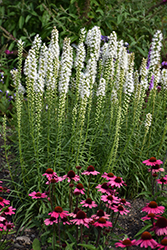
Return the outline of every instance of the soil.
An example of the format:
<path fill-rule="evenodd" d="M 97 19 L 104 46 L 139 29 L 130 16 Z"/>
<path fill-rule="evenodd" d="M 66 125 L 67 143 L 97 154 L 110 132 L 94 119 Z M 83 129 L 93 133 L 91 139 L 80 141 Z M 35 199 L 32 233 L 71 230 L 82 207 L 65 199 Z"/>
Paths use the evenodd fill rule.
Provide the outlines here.
<path fill-rule="evenodd" d="M 134 239 L 134 237 L 137 233 L 144 225 L 144 224 L 141 220 L 141 219 L 144 215 L 141 211 L 141 210 L 145 205 L 147 201 L 142 198 L 138 198 L 133 200 L 128 200 L 131 204 L 131 208 L 127 209 L 130 211 L 127 215 L 123 215 L 119 217 L 118 222 L 118 226 L 119 224 L 120 228 L 115 228 L 114 232 L 116 235 L 127 234 L 130 239 Z M 9 248 L 9 250 L 18 250 L 22 249 L 27 250 L 32 250 L 32 243 L 35 237 L 39 239 L 38 231 L 35 228 L 31 229 L 26 229 L 22 230 L 19 232 L 17 232 L 17 225 L 15 229 L 16 233 L 12 234 L 13 235 L 8 235 L 8 239 L 11 239 L 12 243 L 10 243 Z M 3 147 L 3 140 L 1 132 L 0 134 L 0 180 L 8 179 L 10 178 L 8 169 L 7 168 L 7 164 L 5 159 L 5 155 Z M 132 249 L 142 249 L 139 247 L 134 246 L 136 247 L 132 247 Z M 41 250 L 45 250 L 47 248 L 42 246 Z M 111 247 L 111 249 L 117 249 L 119 248 Z M 5 181 L 3 181 L 3 186 L 5 186 Z"/>

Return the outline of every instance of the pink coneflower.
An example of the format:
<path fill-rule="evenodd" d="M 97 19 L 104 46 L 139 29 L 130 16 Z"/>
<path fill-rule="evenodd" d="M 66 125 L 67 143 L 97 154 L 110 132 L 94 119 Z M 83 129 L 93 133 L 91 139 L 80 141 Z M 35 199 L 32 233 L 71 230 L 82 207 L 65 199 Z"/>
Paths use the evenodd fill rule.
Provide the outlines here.
<path fill-rule="evenodd" d="M 6 188 L 8 187 L 3 187 L 3 192 L 8 193 L 10 192 L 10 189 Z"/>
<path fill-rule="evenodd" d="M 55 217 L 51 216 L 51 217 L 44 220 L 45 225 L 53 225 L 53 223 L 58 223 L 58 221 Z"/>
<path fill-rule="evenodd" d="M 102 217 L 98 219 L 98 221 L 93 224 L 95 227 L 102 227 L 100 228 L 107 227 L 112 227 L 112 223 L 109 221 L 108 221 L 103 217 Z"/>
<path fill-rule="evenodd" d="M 52 170 L 54 169 L 48 168 L 44 174 L 43 175 L 43 176 L 47 175 L 45 176 L 50 180 L 52 178 L 57 177 L 57 173 Z"/>
<path fill-rule="evenodd" d="M 164 238 L 164 239 L 162 239 L 160 244 L 158 243 L 156 247 L 158 248 L 158 250 L 161 250 L 162 248 L 164 248 L 164 250 L 167 250 L 167 237 Z M 158 247 L 159 247 L 159 248 Z"/>
<path fill-rule="evenodd" d="M 92 219 L 91 218 L 87 218 L 86 215 L 86 213 L 81 210 L 78 212 L 77 211 L 76 218 L 71 220 L 72 223 L 78 225 L 83 225 L 87 227 L 88 229 L 89 227 L 89 225 L 88 225 L 91 220 L 92 222 Z"/>
<path fill-rule="evenodd" d="M 119 206 L 114 205 L 113 207 L 109 207 L 115 212 L 119 212 L 122 216 L 123 214 L 128 215 L 126 214 L 130 212 L 130 211 L 125 209 L 122 205 L 117 205 Z"/>
<path fill-rule="evenodd" d="M 48 196 L 44 193 L 37 192 L 34 191 L 28 195 L 32 197 L 32 199 L 48 198 L 46 197 Z"/>
<path fill-rule="evenodd" d="M 81 210 L 82 209 L 76 208 L 75 207 L 74 212 L 70 213 L 69 214 L 70 217 L 76 218 L 77 212 Z"/>
<path fill-rule="evenodd" d="M 3 210 L 3 214 L 7 215 L 11 215 L 16 213 L 12 210 L 16 210 L 16 208 L 14 208 L 11 206 L 9 207 L 8 207 Z"/>
<path fill-rule="evenodd" d="M 62 218 L 67 217 L 69 215 L 68 212 L 69 211 L 63 211 L 62 207 L 59 206 L 55 207 L 54 211 L 48 214 L 51 215 L 53 217 L 57 218 L 56 219 L 60 216 Z"/>
<path fill-rule="evenodd" d="M 148 232 L 146 231 L 142 233 L 141 238 L 142 239 L 137 240 L 135 243 L 136 247 L 138 245 L 140 245 L 141 249 L 143 247 L 148 248 L 150 246 L 151 248 L 155 248 L 157 244 L 157 242 L 153 239 L 152 238 L 151 234 Z"/>
<path fill-rule="evenodd" d="M 105 178 L 107 180 L 111 180 L 117 176 L 113 176 L 115 175 L 112 173 L 108 173 L 104 172 L 104 175 L 103 173 L 101 177 Z"/>
<path fill-rule="evenodd" d="M 153 213 L 150 213 L 144 217 L 140 218 L 145 221 L 146 220 L 150 220 L 154 219 L 157 220 L 158 219 L 160 215 L 157 215 Z"/>
<path fill-rule="evenodd" d="M 101 173 L 94 170 L 96 169 L 91 165 L 89 166 L 88 166 L 87 170 L 86 170 L 81 174 L 87 175 L 91 175 L 89 174 L 96 175 Z"/>
<path fill-rule="evenodd" d="M 67 177 L 69 183 L 70 182 L 73 180 L 76 182 L 80 180 L 80 177 L 78 175 L 77 176 L 73 170 L 71 170 L 66 174 L 68 175 L 64 175 L 63 178 L 66 179 Z"/>
<path fill-rule="evenodd" d="M 46 183 L 47 185 L 56 183 L 60 181 L 63 181 L 64 179 L 64 178 L 56 176 L 51 176 L 53 177 L 49 177 L 47 182 Z"/>
<path fill-rule="evenodd" d="M 67 225 L 65 224 L 70 225 L 72 224 L 69 222 L 67 217 L 65 217 L 61 219 L 61 223 L 62 221 L 63 225 Z"/>
<path fill-rule="evenodd" d="M 162 178 L 156 180 L 159 184 L 163 184 L 163 185 L 167 184 L 167 178 L 166 177 L 162 177 Z"/>
<path fill-rule="evenodd" d="M 3 226 L 3 230 L 5 231 L 9 230 L 7 231 L 11 231 L 14 227 L 14 224 L 10 222 L 8 222 L 6 221 Z"/>
<path fill-rule="evenodd" d="M 122 178 L 120 177 L 115 177 L 115 178 L 109 181 L 108 184 L 110 184 L 112 186 L 119 187 L 119 188 L 124 185 L 126 185 Z"/>
<path fill-rule="evenodd" d="M 132 242 L 128 237 L 127 239 L 121 240 L 118 241 L 120 242 L 115 243 L 115 246 L 118 247 L 123 247 L 121 248 L 129 247 L 135 245 L 136 240 L 132 240 Z"/>
<path fill-rule="evenodd" d="M 155 214 L 164 213 L 165 207 L 163 206 L 158 206 L 156 202 L 154 201 L 149 202 L 151 203 L 146 203 L 146 206 L 143 208 L 142 209 L 143 212 L 147 212 L 148 214 L 153 213 Z"/>
<path fill-rule="evenodd" d="M 167 220 L 166 218 L 162 216 L 163 217 L 158 218 L 157 222 L 155 223 L 154 230 L 155 232 L 158 236 L 163 235 L 167 235 Z"/>
<path fill-rule="evenodd" d="M 157 160 L 155 157 L 151 157 L 151 158 L 142 162 L 143 163 L 150 166 L 155 166 L 156 164 L 159 165 L 163 163 L 161 160 Z"/>
<path fill-rule="evenodd" d="M 80 194 L 85 194 L 84 191 L 86 189 L 84 189 L 82 184 L 80 183 L 78 183 L 75 190 L 74 189 L 74 194 L 77 194 L 75 193 Z"/>
<path fill-rule="evenodd" d="M 3 208 L 5 205 L 9 205 L 10 203 L 10 201 L 8 200 L 6 200 L 1 197 L 0 198 L 0 204 Z"/>
<path fill-rule="evenodd" d="M 87 199 L 80 202 L 80 204 L 84 204 L 81 206 L 86 207 L 90 207 L 88 208 L 97 207 L 97 205 L 94 201 L 93 202 L 91 198 L 87 198 Z"/>
<path fill-rule="evenodd" d="M 112 190 L 109 186 L 107 182 L 102 183 L 104 184 L 98 184 L 96 187 L 98 190 L 99 191 L 102 193 L 107 193 L 109 195 L 113 193 L 114 195 L 115 191 L 116 190 Z"/>
<path fill-rule="evenodd" d="M 149 169 L 148 168 L 148 172 L 151 172 L 152 170 L 152 173 L 164 172 L 164 168 L 160 168 L 160 165 L 157 164 L 153 166 Z"/>
<path fill-rule="evenodd" d="M 119 203 L 123 205 L 131 207 L 131 206 L 130 202 L 129 202 L 125 200 L 127 199 L 123 198 L 119 200 Z"/>
<path fill-rule="evenodd" d="M 110 215 L 106 213 L 106 212 L 101 209 L 99 210 L 98 210 L 96 214 L 91 216 L 92 219 L 97 220 L 102 217 L 106 219 L 109 219 Z"/>
<path fill-rule="evenodd" d="M 119 203 L 119 198 L 118 198 L 113 195 L 102 195 L 101 198 L 102 201 L 107 202 L 109 203 L 107 204 Z"/>

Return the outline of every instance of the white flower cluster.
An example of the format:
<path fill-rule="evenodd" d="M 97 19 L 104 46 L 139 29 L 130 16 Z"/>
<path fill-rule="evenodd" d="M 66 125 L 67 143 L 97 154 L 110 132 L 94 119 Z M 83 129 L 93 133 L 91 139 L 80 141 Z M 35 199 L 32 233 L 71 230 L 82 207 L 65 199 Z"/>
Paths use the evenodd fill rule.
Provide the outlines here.
<path fill-rule="evenodd" d="M 161 74 L 161 82 L 164 89 L 167 90 L 167 69 L 163 68 Z"/>
<path fill-rule="evenodd" d="M 128 60 L 129 68 L 126 74 L 126 81 L 124 85 L 124 91 L 126 95 L 127 93 L 130 97 L 134 90 L 134 78 L 133 74 L 134 68 L 134 54 L 132 53 L 130 54 L 128 54 Z"/>
<path fill-rule="evenodd" d="M 92 90 L 93 85 L 95 82 L 96 75 L 97 69 L 97 63 L 96 61 L 93 53 L 90 54 L 90 59 L 89 59 L 86 67 L 86 71 L 85 72 L 89 79 L 90 83 L 90 87 Z"/>
<path fill-rule="evenodd" d="M 118 102 L 117 91 L 114 89 L 113 88 L 111 95 L 111 101 L 113 104 L 117 104 Z"/>
<path fill-rule="evenodd" d="M 15 86 L 17 86 L 17 79 L 18 69 L 14 69 L 10 71 L 11 75 L 12 75 L 12 79 Z M 19 79 L 18 88 L 18 93 L 20 94 L 24 94 L 26 92 L 24 86 L 22 86 L 21 82 Z"/>
<path fill-rule="evenodd" d="M 58 40 L 58 31 L 55 26 L 53 30 L 52 29 L 51 37 L 51 41 L 49 47 L 52 51 L 53 55 L 54 60 L 55 58 L 59 59 L 60 50 Z"/>
<path fill-rule="evenodd" d="M 85 47 L 84 48 L 84 43 L 83 42 L 79 43 L 79 44 L 77 48 L 77 52 L 75 62 L 75 67 L 79 67 L 81 70 L 84 66 L 84 62 L 86 54 Z"/>
<path fill-rule="evenodd" d="M 48 50 L 47 62 L 46 77 L 46 85 L 49 90 L 54 90 L 55 88 L 55 79 L 53 73 L 53 66 L 54 54 L 52 49 L 51 46 Z"/>
<path fill-rule="evenodd" d="M 37 84 L 37 93 L 38 91 L 43 92 L 44 90 L 45 79 L 46 73 L 46 67 L 47 61 L 48 49 L 46 45 L 44 44 L 46 43 L 44 43 L 41 48 L 41 50 L 39 60 L 39 67 L 38 71 Z"/>
<path fill-rule="evenodd" d="M 84 97 L 89 98 L 90 94 L 90 80 L 87 73 L 83 74 L 85 73 L 81 73 L 81 77 L 79 87 L 79 91 L 81 98 L 82 99 L 86 98 Z"/>
<path fill-rule="evenodd" d="M 152 119 L 152 115 L 149 113 L 147 114 L 146 115 L 145 127 L 148 129 L 151 125 Z"/>
<path fill-rule="evenodd" d="M 105 90 L 106 82 L 104 78 L 101 78 L 100 81 L 97 91 L 96 95 L 99 96 L 105 96 Z"/>
<path fill-rule="evenodd" d="M 101 36 L 101 32 L 99 27 L 98 26 L 94 26 L 91 30 L 88 31 L 87 35 L 86 40 L 85 42 L 90 49 L 90 53 L 93 53 L 95 57 L 96 61 L 97 60 L 99 59 L 100 51 Z"/>
<path fill-rule="evenodd" d="M 162 41 L 163 37 L 161 32 L 159 29 L 155 34 L 152 40 L 151 48 L 150 57 L 150 61 L 149 68 L 154 70 L 156 64 L 159 64 L 160 60 L 160 53 L 162 45 Z"/>
<path fill-rule="evenodd" d="M 140 83 L 144 88 L 145 89 L 149 88 L 148 87 L 148 78 L 147 80 L 148 70 L 146 66 L 147 64 L 147 59 L 143 58 L 142 63 L 140 69 L 141 83 Z"/>
<path fill-rule="evenodd" d="M 109 58 L 113 57 L 114 58 L 116 59 L 117 57 L 117 36 L 115 31 L 114 31 L 110 34 L 109 39 L 108 45 L 108 49 L 107 53 Z"/>
<path fill-rule="evenodd" d="M 35 37 L 33 42 L 32 45 L 31 49 L 34 49 L 36 54 L 36 56 L 37 58 L 39 54 L 39 50 L 41 46 L 42 41 L 40 36 L 39 35 L 38 33 Z"/>

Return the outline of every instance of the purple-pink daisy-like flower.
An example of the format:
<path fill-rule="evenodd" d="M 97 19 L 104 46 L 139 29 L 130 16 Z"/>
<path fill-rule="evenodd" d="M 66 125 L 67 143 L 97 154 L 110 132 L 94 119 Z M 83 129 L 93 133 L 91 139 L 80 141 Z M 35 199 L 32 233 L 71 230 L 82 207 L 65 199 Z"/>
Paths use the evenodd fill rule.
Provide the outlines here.
<path fill-rule="evenodd" d="M 164 248 L 164 250 L 167 250 L 167 237 L 164 238 L 164 239 L 161 240 L 161 243 L 158 243 L 157 245 L 156 248 L 158 248 L 158 250 L 160 250 Z M 159 248 L 158 247 L 159 247 Z"/>
<path fill-rule="evenodd" d="M 131 207 L 131 206 L 130 202 L 129 202 L 125 200 L 127 199 L 123 198 L 119 200 L 119 203 L 123 205 Z"/>
<path fill-rule="evenodd" d="M 102 183 L 104 184 L 99 184 L 95 187 L 97 188 L 99 192 L 103 193 L 107 193 L 108 195 L 116 193 L 115 192 L 115 190 L 112 190 L 109 186 L 107 182 Z"/>
<path fill-rule="evenodd" d="M 108 184 L 109 185 L 110 184 L 112 186 L 120 188 L 121 186 L 126 185 L 122 178 L 123 177 L 115 177 L 115 178 L 109 181 Z"/>
<path fill-rule="evenodd" d="M 0 192 L 2 192 L 9 193 L 10 191 L 11 190 L 6 187 L 4 187 L 0 186 Z"/>
<path fill-rule="evenodd" d="M 75 219 L 73 219 L 70 221 L 74 224 L 79 225 L 83 225 L 87 227 L 88 229 L 89 227 L 89 225 L 88 225 L 92 219 L 91 218 L 87 218 L 86 215 L 86 213 L 81 210 L 77 212 Z"/>
<path fill-rule="evenodd" d="M 108 173 L 104 172 L 104 175 L 103 173 L 101 177 L 105 178 L 107 180 L 111 180 L 117 176 L 113 176 L 115 175 L 112 173 Z"/>
<path fill-rule="evenodd" d="M 148 168 L 148 172 L 151 172 L 152 170 L 152 173 L 164 172 L 164 168 L 160 168 L 160 165 L 157 164 L 153 166 L 149 169 Z"/>
<path fill-rule="evenodd" d="M 135 245 L 136 240 L 132 240 L 132 241 L 128 238 L 123 240 L 118 240 L 120 241 L 114 244 L 116 245 L 114 246 L 123 248 L 127 247 L 127 248 L 131 246 Z"/>
<path fill-rule="evenodd" d="M 57 173 L 52 170 L 54 169 L 48 168 L 44 174 L 42 175 L 45 176 L 45 174 L 47 178 L 50 179 L 54 177 L 57 177 Z"/>
<path fill-rule="evenodd" d="M 142 239 L 137 240 L 135 243 L 136 247 L 138 245 L 140 245 L 141 249 L 143 247 L 148 248 L 150 246 L 151 248 L 155 248 L 157 244 L 157 242 L 153 239 L 152 238 L 151 234 L 148 232 L 146 231 L 142 233 L 141 238 Z"/>
<path fill-rule="evenodd" d="M 102 217 L 97 220 L 99 221 L 96 221 L 93 225 L 96 227 L 102 227 L 100 228 L 107 227 L 112 227 L 112 223 L 109 221 L 108 221 L 103 217 Z"/>
<path fill-rule="evenodd" d="M 160 216 L 154 226 L 154 228 L 153 228 L 155 232 L 158 236 L 163 235 L 167 235 L 167 220 L 166 218 L 162 216 L 161 218 Z"/>
<path fill-rule="evenodd" d="M 3 208 L 5 205 L 9 205 L 10 203 L 10 201 L 8 200 L 6 200 L 1 197 L 0 198 L 0 204 Z"/>
<path fill-rule="evenodd" d="M 74 189 L 74 194 L 77 194 L 75 193 L 80 194 L 86 194 L 84 192 L 85 188 L 84 190 L 83 185 L 84 184 L 78 183 L 75 190 Z"/>
<path fill-rule="evenodd" d="M 51 216 L 51 217 L 44 220 L 45 225 L 53 225 L 53 223 L 58 223 L 58 221 L 55 217 Z"/>
<path fill-rule="evenodd" d="M 157 160 L 155 157 L 151 157 L 151 158 L 142 162 L 143 163 L 150 166 L 155 166 L 156 164 L 159 165 L 163 163 L 161 160 Z"/>
<path fill-rule="evenodd" d="M 44 193 L 37 192 L 34 191 L 28 195 L 32 197 L 32 199 L 48 198 L 46 197 L 48 196 Z"/>
<path fill-rule="evenodd" d="M 97 205 L 94 201 L 93 202 L 91 198 L 87 198 L 87 199 L 80 202 L 80 204 L 84 204 L 81 206 L 85 207 L 94 208 L 92 207 L 97 207 Z"/>
<path fill-rule="evenodd" d="M 65 217 L 69 216 L 68 211 L 65 211 L 61 208 L 63 207 L 58 206 L 56 207 L 55 207 L 54 211 L 48 214 L 51 215 L 53 217 L 54 217 L 57 219 L 60 215 L 61 219 Z"/>
<path fill-rule="evenodd" d="M 150 213 L 145 216 L 141 218 L 141 219 L 145 221 L 146 220 L 150 220 L 155 219 L 156 220 L 161 216 L 153 213 Z"/>
<path fill-rule="evenodd" d="M 69 218 L 65 217 L 61 219 L 61 223 L 62 221 L 63 225 L 67 225 L 65 224 L 70 225 L 71 225 L 71 224 L 68 219 Z"/>
<path fill-rule="evenodd" d="M 3 214 L 7 215 L 11 215 L 16 213 L 12 210 L 16 210 L 16 208 L 14 208 L 11 206 L 9 207 L 8 207 L 3 210 Z"/>
<path fill-rule="evenodd" d="M 80 180 L 80 177 L 78 175 L 77 176 L 73 170 L 71 170 L 66 174 L 68 175 L 64 175 L 63 178 L 66 179 L 67 177 L 69 183 L 70 182 L 73 180 L 76 182 Z"/>
<path fill-rule="evenodd" d="M 158 206 L 156 202 L 154 201 L 149 202 L 151 203 L 146 203 L 146 206 L 143 208 L 142 209 L 143 212 L 147 212 L 149 215 L 150 213 L 159 214 L 164 213 L 165 207 L 163 206 Z"/>
<path fill-rule="evenodd" d="M 102 195 L 101 198 L 102 201 L 107 202 L 109 203 L 107 204 L 119 203 L 119 198 L 114 196 L 115 195 Z"/>
<path fill-rule="evenodd" d="M 88 166 L 87 170 L 86 170 L 81 174 L 87 175 L 91 175 L 89 174 L 96 175 L 101 173 L 94 170 L 96 169 L 91 165 L 89 166 Z"/>
<path fill-rule="evenodd" d="M 14 227 L 14 224 L 9 221 L 10 222 L 6 221 L 5 222 L 3 226 L 3 230 L 5 231 L 9 230 L 7 231 L 11 231 Z"/>
<path fill-rule="evenodd" d="M 47 185 L 56 183 L 60 181 L 63 181 L 64 179 L 64 178 L 56 176 L 51 176 L 53 177 L 48 177 L 48 181 L 46 183 Z"/>
<path fill-rule="evenodd" d="M 110 215 L 106 213 L 106 212 L 101 209 L 99 210 L 98 210 L 96 214 L 91 216 L 92 219 L 97 220 L 102 217 L 106 219 L 109 219 Z"/>
<path fill-rule="evenodd" d="M 71 217 L 76 218 L 77 211 L 78 212 L 82 209 L 78 208 L 75 208 L 74 211 L 75 212 L 69 213 L 70 218 Z"/>
<path fill-rule="evenodd" d="M 156 180 L 158 184 L 161 184 L 166 185 L 167 183 L 167 178 L 166 177 L 162 177 L 162 178 Z"/>
<path fill-rule="evenodd" d="M 121 205 L 115 206 L 117 205 L 113 205 L 113 208 L 111 205 L 110 208 L 115 212 L 119 212 L 122 216 L 123 214 L 128 215 L 126 214 L 130 212 L 130 211 L 126 209 Z"/>

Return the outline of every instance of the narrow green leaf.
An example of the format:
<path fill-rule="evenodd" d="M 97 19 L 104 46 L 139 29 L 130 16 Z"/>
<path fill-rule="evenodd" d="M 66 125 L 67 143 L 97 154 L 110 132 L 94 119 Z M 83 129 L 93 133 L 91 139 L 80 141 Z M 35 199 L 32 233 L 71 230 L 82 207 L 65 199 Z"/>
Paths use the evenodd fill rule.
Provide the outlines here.
<path fill-rule="evenodd" d="M 153 225 L 151 224 L 149 224 L 147 225 L 140 230 L 134 237 L 134 238 L 138 236 L 144 232 L 145 231 Z"/>
<path fill-rule="evenodd" d="M 20 16 L 19 21 L 19 27 L 21 30 L 24 24 L 24 17 L 22 16 Z"/>
<path fill-rule="evenodd" d="M 79 244 L 77 245 L 82 246 L 86 248 L 87 249 L 94 250 L 98 249 L 93 245 L 81 244 Z"/>

